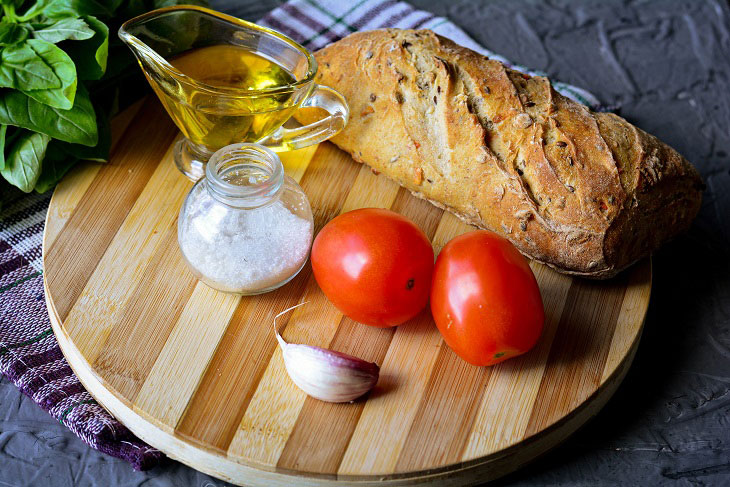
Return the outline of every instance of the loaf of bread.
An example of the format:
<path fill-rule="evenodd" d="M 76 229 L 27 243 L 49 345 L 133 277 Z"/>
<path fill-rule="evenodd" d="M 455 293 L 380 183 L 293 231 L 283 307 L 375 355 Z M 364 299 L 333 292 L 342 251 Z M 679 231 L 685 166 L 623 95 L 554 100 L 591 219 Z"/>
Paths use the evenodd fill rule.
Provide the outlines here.
<path fill-rule="evenodd" d="M 415 194 L 473 224 L 505 235 L 523 254 L 565 273 L 595 278 L 609 278 L 689 227 L 700 206 L 703 184 L 696 170 L 678 152 L 614 114 L 596 113 L 556 92 L 546 78 L 525 75 L 428 31 L 387 29 L 353 34 L 315 53 L 319 66 L 317 81 L 341 91 L 350 104 L 350 122 L 332 141 L 358 161 L 391 178 Z"/>

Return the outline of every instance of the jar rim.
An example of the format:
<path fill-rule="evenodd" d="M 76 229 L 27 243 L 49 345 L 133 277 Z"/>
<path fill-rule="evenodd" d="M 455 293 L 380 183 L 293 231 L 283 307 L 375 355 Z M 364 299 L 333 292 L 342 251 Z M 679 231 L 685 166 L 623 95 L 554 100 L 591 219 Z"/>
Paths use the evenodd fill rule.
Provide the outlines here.
<path fill-rule="evenodd" d="M 232 206 L 251 207 L 261 206 L 275 199 L 282 190 L 284 179 L 284 170 L 280 159 L 277 154 L 267 147 L 254 143 L 237 143 L 223 147 L 213 154 L 206 165 L 206 178 L 209 188 L 215 197 L 221 201 Z M 259 170 L 264 177 L 256 181 L 250 181 L 245 184 L 233 182 L 225 176 L 245 166 Z"/>

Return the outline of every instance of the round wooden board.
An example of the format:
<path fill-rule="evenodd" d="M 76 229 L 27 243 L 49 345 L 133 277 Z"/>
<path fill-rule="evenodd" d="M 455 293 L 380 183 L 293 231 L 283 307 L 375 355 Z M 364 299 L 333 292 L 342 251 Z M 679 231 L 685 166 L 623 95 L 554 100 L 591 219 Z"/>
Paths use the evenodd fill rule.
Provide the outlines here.
<path fill-rule="evenodd" d="M 82 165 L 67 176 L 54 193 L 47 218 L 44 241 L 46 299 L 53 327 L 66 358 L 91 394 L 143 440 L 192 467 L 237 484 L 257 486 L 292 485 L 329 485 L 340 481 L 360 485 L 471 485 L 504 475 L 562 441 L 602 407 L 625 375 L 638 344 L 651 290 L 651 270 L 648 258 L 614 280 L 599 282 L 575 279 L 532 263 L 545 303 L 546 325 L 538 346 L 526 355 L 489 368 L 474 367 L 459 359 L 442 341 L 428 312 L 397 328 L 381 329 L 360 325 L 341 315 L 320 292 L 308 266 L 289 284 L 269 294 L 243 298 L 214 291 L 196 280 L 185 266 L 177 245 L 176 220 L 181 202 L 192 184 L 175 169 L 170 149 L 178 132 L 155 99 L 146 99 L 113 120 L 114 147 L 107 165 Z M 288 173 L 300 183 L 312 201 L 317 229 L 337 214 L 359 207 L 388 207 L 413 219 L 432 239 L 437 252 L 450 238 L 471 229 L 452 216 L 413 196 L 383 176 L 377 176 L 331 144 L 326 144 L 282 155 Z M 381 364 L 381 379 L 369 397 L 349 404 L 329 404 L 306 397 L 288 378 L 271 329 L 274 314 L 303 300 L 309 303 L 287 316 L 281 324 L 286 340 L 334 348 Z"/>

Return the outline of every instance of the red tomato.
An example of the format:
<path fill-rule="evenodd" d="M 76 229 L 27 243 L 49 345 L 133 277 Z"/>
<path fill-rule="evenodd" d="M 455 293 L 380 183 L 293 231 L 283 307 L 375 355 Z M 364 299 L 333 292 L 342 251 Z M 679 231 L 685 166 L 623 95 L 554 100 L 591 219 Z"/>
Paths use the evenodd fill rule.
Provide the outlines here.
<path fill-rule="evenodd" d="M 314 276 L 325 295 L 342 313 L 356 321 L 379 327 L 397 326 L 418 314 L 427 304 L 433 268 L 434 256 L 430 242 L 422 230 L 405 217 L 389 210 L 369 208 L 350 211 L 331 220 L 319 233 L 312 246 L 311 259 Z"/>
<path fill-rule="evenodd" d="M 482 230 L 467 233 L 450 240 L 436 259 L 431 295 L 431 308 L 434 319 L 447 344 L 464 360 L 478 366 L 491 365 L 526 352 L 535 345 L 542 331 L 544 319 L 543 303 L 536 280 L 526 260 L 509 241 L 491 232 Z"/>

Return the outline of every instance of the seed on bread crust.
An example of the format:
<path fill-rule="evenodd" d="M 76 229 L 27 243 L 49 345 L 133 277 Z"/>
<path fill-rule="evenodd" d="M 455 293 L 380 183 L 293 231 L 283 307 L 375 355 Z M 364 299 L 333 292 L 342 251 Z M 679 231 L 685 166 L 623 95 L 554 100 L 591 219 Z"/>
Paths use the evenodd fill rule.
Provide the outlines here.
<path fill-rule="evenodd" d="M 513 125 L 517 128 L 527 128 L 532 125 L 533 122 L 531 117 L 526 113 L 521 113 L 516 115 L 513 121 Z"/>
<path fill-rule="evenodd" d="M 422 184 L 424 177 L 423 169 L 421 168 L 415 168 L 414 173 L 414 182 L 417 186 L 418 185 Z"/>

